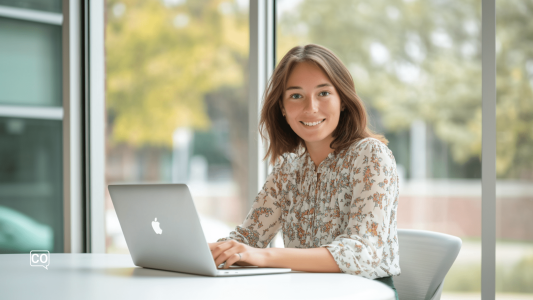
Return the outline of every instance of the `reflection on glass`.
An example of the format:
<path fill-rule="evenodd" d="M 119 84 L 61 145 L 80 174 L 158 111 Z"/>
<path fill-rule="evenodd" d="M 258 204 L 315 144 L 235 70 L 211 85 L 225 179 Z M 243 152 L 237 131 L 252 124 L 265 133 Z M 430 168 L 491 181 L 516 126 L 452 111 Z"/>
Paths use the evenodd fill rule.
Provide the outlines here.
<path fill-rule="evenodd" d="M 106 165 L 106 183 L 133 182 L 176 182 L 189 184 L 208 241 L 212 242 L 227 235 L 234 226 L 241 223 L 248 211 L 247 186 L 248 109 L 247 104 L 247 67 L 249 43 L 248 22 L 248 5 L 246 1 L 179 1 L 107 0 L 106 5 L 107 17 L 106 32 L 106 104 L 107 108 Z M 111 202 L 107 193 L 106 209 L 107 252 L 126 252 L 127 248 Z"/>
<path fill-rule="evenodd" d="M 62 0 L 0 0 L 0 6 L 6 6 L 19 8 L 33 10 L 61 13 L 62 11 Z"/>
<path fill-rule="evenodd" d="M 62 121 L 47 121 L 12 118 L 0 118 L 0 253 L 27 253 L 32 250 L 46 250 L 57 252 L 62 252 L 63 246 L 63 209 L 62 186 Z"/>
<path fill-rule="evenodd" d="M 61 26 L 43 24 L 0 17 L 0 104 L 15 105 L 56 106 L 62 106 L 62 95 Z"/>
<path fill-rule="evenodd" d="M 443 299 L 479 299 L 481 280 L 481 160 L 481 72 L 480 25 L 481 1 L 371 1 L 353 0 L 333 1 L 303 0 L 299 1 L 277 0 L 277 59 L 281 58 L 292 46 L 310 43 L 320 44 L 334 51 L 349 69 L 354 79 L 356 90 L 363 100 L 370 114 L 371 126 L 376 132 L 383 133 L 390 142 L 389 146 L 396 158 L 400 179 L 400 202 L 398 212 L 398 227 L 442 232 L 460 237 L 463 241 L 462 250 L 445 280 Z"/>
<path fill-rule="evenodd" d="M 529 1 L 520 1 L 498 0 L 496 4 L 496 25 L 497 103 L 496 107 L 497 127 L 497 156 L 496 161 L 497 183 L 497 211 L 496 287 L 497 299 L 533 299 L 533 208 L 533 137 L 531 133 L 533 128 L 533 54 L 531 44 L 533 29 L 529 16 L 533 11 L 533 3 Z"/>

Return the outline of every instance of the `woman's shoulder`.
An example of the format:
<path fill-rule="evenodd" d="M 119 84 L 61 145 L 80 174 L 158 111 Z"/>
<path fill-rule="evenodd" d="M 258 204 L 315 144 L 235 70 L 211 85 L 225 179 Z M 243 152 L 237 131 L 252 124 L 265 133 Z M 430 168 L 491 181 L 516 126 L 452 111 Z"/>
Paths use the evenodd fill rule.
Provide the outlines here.
<path fill-rule="evenodd" d="M 362 150 L 370 148 L 379 148 L 388 149 L 387 145 L 381 141 L 375 138 L 371 137 L 367 137 L 358 140 L 353 143 L 350 147 L 350 149 L 357 150 Z"/>
<path fill-rule="evenodd" d="M 288 153 L 283 153 L 278 159 L 274 167 L 274 169 L 278 169 L 279 170 L 284 172 L 282 173 L 289 173 L 295 170 L 299 164 L 302 156 L 301 154 L 286 152 Z"/>
<path fill-rule="evenodd" d="M 356 141 L 349 147 L 348 152 L 353 156 L 358 157 L 371 156 L 373 155 L 389 157 L 394 160 L 394 157 L 391 151 L 386 144 L 379 140 L 375 138 L 371 137 L 367 137 Z"/>

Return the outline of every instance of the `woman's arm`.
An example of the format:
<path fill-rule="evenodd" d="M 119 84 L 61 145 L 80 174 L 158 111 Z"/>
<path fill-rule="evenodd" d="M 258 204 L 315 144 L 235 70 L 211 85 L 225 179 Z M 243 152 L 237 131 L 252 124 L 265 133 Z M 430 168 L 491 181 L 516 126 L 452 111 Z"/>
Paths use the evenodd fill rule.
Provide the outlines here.
<path fill-rule="evenodd" d="M 371 140 L 361 143 L 351 176 L 353 191 L 351 195 L 345 194 L 345 199 L 351 199 L 350 210 L 344 231 L 331 242 L 320 246 L 328 249 L 342 272 L 360 276 L 371 279 L 394 275 L 399 269 L 397 262 L 397 252 L 396 219 L 395 215 L 398 195 L 396 167 L 393 155 L 382 142 Z"/>
<path fill-rule="evenodd" d="M 259 266 L 264 265 L 265 259 L 265 252 L 260 250 L 264 250 L 275 236 L 281 227 L 282 217 L 281 189 L 283 184 L 281 182 L 281 170 L 283 163 L 283 158 L 275 166 L 255 200 L 247 216 L 242 224 L 237 226 L 234 231 L 231 231 L 228 237 L 219 239 L 216 243 L 209 243 L 209 247 L 217 266 L 226 261 L 226 268 L 233 264 L 242 265 L 254 265 Z"/>
<path fill-rule="evenodd" d="M 308 249 L 288 248 L 269 248 L 263 249 L 265 252 L 265 267 L 289 268 L 295 271 L 315 272 L 326 273 L 337 273 L 341 272 L 330 251 L 325 248 L 312 248 Z"/>
<path fill-rule="evenodd" d="M 236 226 L 235 230 L 230 232 L 228 237 L 219 239 L 217 242 L 221 242 L 233 240 L 257 248 L 266 248 L 270 242 L 275 236 L 281 227 L 282 219 L 282 208 L 280 187 L 282 186 L 281 181 L 281 160 L 274 168 L 267 178 L 262 190 L 258 194 L 254 201 L 250 210 L 244 221 L 241 225 Z"/>
<path fill-rule="evenodd" d="M 233 240 L 226 241 L 208 244 L 215 260 L 217 266 L 226 261 L 225 269 L 234 264 L 239 265 L 250 265 L 263 267 L 289 268 L 296 271 L 328 273 L 339 273 L 340 269 L 329 251 L 325 248 L 297 249 L 299 248 L 268 248 L 264 249 L 251 247 Z"/>

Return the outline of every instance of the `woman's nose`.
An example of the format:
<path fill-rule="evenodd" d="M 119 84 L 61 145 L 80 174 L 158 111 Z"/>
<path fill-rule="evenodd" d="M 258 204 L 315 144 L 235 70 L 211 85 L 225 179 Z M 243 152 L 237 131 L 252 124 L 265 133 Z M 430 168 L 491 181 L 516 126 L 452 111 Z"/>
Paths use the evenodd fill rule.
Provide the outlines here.
<path fill-rule="evenodd" d="M 304 111 L 306 113 L 312 114 L 310 113 L 316 113 L 318 110 L 318 98 L 317 100 L 314 96 L 310 96 L 305 102 L 305 106 Z"/>

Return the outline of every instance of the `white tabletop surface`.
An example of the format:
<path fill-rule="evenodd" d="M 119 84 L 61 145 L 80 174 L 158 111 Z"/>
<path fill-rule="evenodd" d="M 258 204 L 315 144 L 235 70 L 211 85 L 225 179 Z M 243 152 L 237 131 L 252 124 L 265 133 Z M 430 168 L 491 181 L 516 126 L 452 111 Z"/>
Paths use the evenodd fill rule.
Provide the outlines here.
<path fill-rule="evenodd" d="M 103 254 L 51 254 L 48 270 L 41 266 L 30 266 L 30 254 L 0 254 L 0 299 L 114 299 L 232 299 L 349 299 L 394 299 L 394 292 L 387 286 L 379 282 L 352 275 L 331 273 L 312 273 L 296 272 L 280 274 L 226 277 L 209 277 L 135 267 L 129 255 Z"/>

